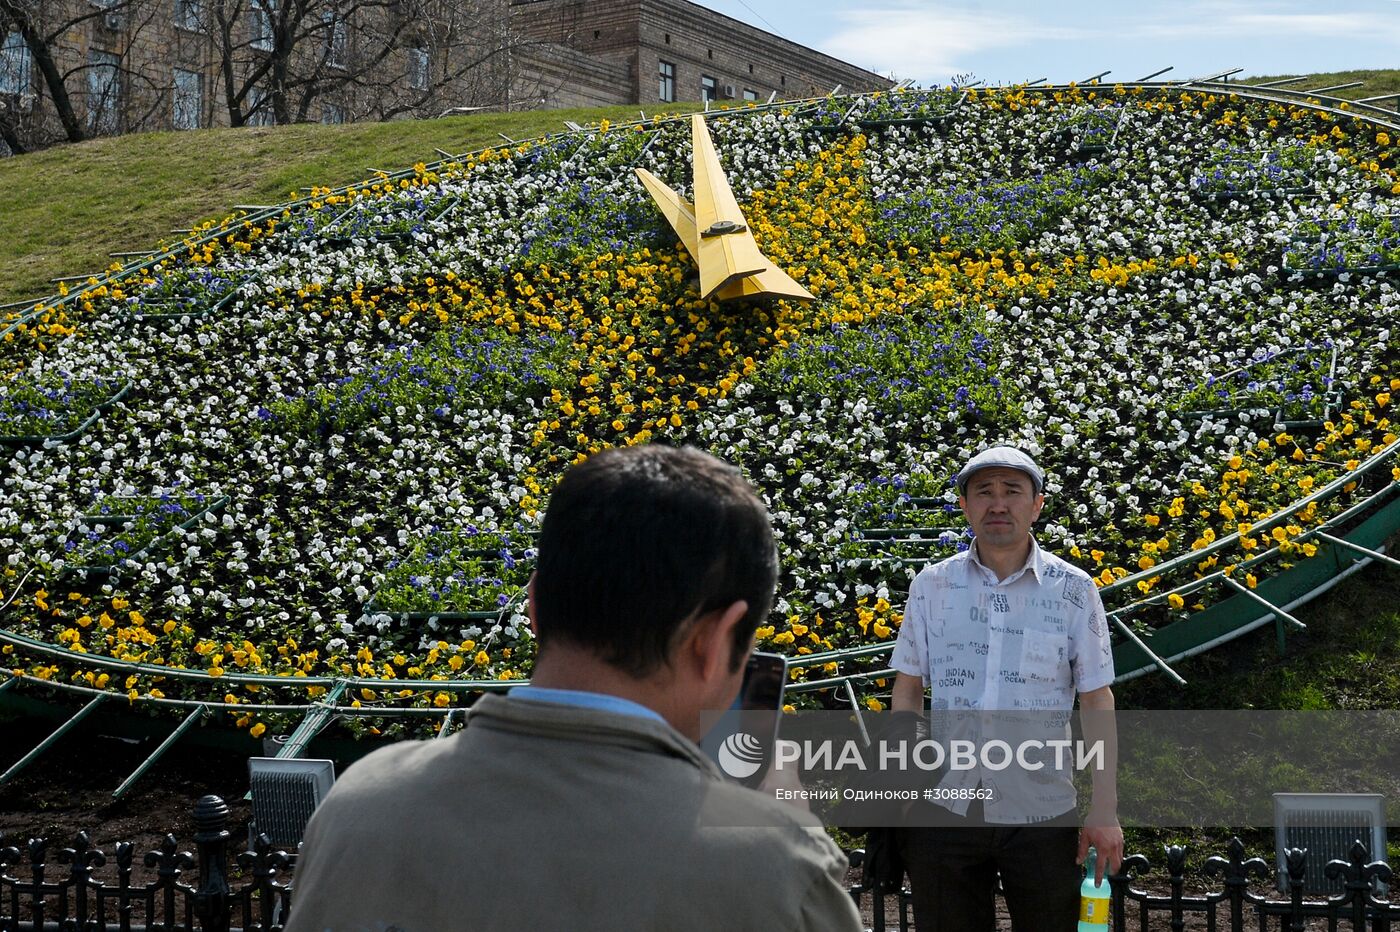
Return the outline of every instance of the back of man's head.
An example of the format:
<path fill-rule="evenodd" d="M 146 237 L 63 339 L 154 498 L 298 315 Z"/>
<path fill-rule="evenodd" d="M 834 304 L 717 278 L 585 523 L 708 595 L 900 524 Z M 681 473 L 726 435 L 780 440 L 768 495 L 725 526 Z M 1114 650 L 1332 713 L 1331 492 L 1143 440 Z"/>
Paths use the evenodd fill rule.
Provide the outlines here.
<path fill-rule="evenodd" d="M 777 574 L 776 553 L 767 509 L 736 468 L 694 448 L 648 445 L 606 450 L 569 469 L 552 494 L 542 526 L 533 592 L 533 611 L 543 652 L 556 642 L 587 650 L 635 678 L 646 677 L 666 663 L 676 634 L 688 619 L 746 600 L 749 609 L 736 626 L 732 665 L 738 665 L 757 625 L 771 609 Z"/>

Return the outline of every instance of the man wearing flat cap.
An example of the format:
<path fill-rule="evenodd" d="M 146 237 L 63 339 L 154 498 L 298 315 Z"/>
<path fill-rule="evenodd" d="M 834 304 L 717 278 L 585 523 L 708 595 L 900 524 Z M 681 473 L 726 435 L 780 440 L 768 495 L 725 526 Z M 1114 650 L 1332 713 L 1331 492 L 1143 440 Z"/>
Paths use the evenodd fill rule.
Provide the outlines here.
<path fill-rule="evenodd" d="M 1044 504 L 1044 474 L 1028 454 L 1010 446 L 995 446 L 974 455 L 957 475 L 960 505 L 974 535 L 970 548 L 922 570 L 914 580 L 891 662 L 897 672 L 892 710 L 933 714 L 934 720 L 997 713 L 1050 723 L 1062 731 L 1078 696 L 1088 738 L 1092 715 L 1097 736 L 1111 728 L 1113 666 L 1104 607 L 1090 575 L 1038 547 L 1031 530 Z M 1124 844 L 1116 816 L 1116 787 L 1111 767 L 1095 770 L 1090 814 L 1081 830 L 1068 766 L 995 771 L 977 767 L 946 772 L 938 785 L 938 798 L 903 831 L 900 848 L 910 877 L 916 926 L 919 931 L 991 932 L 995 927 L 995 892 L 998 873 L 1015 930 L 1074 931 L 1079 917 L 1079 864 L 1092 844 L 1100 875 L 1117 868 Z"/>

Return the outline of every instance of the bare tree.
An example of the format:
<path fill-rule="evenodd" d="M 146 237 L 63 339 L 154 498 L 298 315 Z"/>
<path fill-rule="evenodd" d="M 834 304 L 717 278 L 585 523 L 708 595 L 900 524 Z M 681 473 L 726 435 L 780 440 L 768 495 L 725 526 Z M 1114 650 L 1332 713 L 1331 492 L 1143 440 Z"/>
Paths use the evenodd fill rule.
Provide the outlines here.
<path fill-rule="evenodd" d="M 75 143 L 91 137 L 148 128 L 163 103 L 166 84 L 154 62 L 140 62 L 130 53 L 142 34 L 152 27 L 161 4 L 158 0 L 94 0 L 73 4 L 57 0 L 0 0 L 0 40 L 18 34 L 24 48 L 6 48 L 7 58 L 22 62 L 23 82 L 34 86 L 0 96 L 0 136 L 15 153 L 43 146 L 62 139 Z M 100 29 L 107 48 L 90 47 L 85 55 L 69 41 L 71 36 L 89 27 Z"/>
<path fill-rule="evenodd" d="M 0 0 L 0 142 L 15 153 L 59 142 L 167 125 L 179 128 L 223 122 L 221 110 L 231 126 L 316 120 L 352 121 L 434 116 L 460 108 L 532 106 L 565 79 L 559 67 L 544 72 L 521 66 L 534 45 L 551 42 L 516 30 L 510 0 Z"/>
<path fill-rule="evenodd" d="M 299 122 L 318 118 L 317 106 L 333 108 L 346 120 L 385 120 L 404 115 L 434 116 L 453 106 L 507 106 L 513 78 L 512 57 L 533 42 L 512 30 L 509 0 L 209 0 L 206 27 L 215 48 L 223 94 L 231 126 L 260 122 Z"/>

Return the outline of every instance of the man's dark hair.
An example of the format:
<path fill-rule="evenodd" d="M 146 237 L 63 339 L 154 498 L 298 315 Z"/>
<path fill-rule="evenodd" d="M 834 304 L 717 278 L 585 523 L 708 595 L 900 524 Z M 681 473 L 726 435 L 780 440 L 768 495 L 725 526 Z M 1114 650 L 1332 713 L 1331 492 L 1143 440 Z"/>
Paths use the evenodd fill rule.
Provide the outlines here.
<path fill-rule="evenodd" d="M 737 469 L 698 449 L 647 445 L 606 450 L 569 469 L 552 493 L 542 525 L 534 587 L 534 612 L 543 651 L 557 641 L 590 650 L 607 662 L 635 677 L 645 677 L 667 662 L 677 632 L 685 620 L 746 600 L 749 609 L 736 627 L 731 670 L 741 663 L 752 634 L 771 608 L 777 576 L 776 550 L 766 507 Z"/>

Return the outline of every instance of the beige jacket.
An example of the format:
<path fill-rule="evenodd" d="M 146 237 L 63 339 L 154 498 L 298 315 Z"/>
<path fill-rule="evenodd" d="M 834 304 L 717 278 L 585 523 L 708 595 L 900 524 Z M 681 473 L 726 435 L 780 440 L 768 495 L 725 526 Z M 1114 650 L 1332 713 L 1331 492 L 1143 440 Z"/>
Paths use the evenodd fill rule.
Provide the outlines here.
<path fill-rule="evenodd" d="M 296 873 L 289 932 L 443 932 L 465 930 L 718 932 L 722 930 L 858 930 L 860 918 L 843 886 L 846 859 L 815 822 L 764 796 L 725 781 L 716 766 L 695 745 L 665 724 L 635 716 L 487 695 L 472 708 L 466 729 L 445 740 L 405 743 L 377 751 L 348 769 L 311 820 Z"/>

